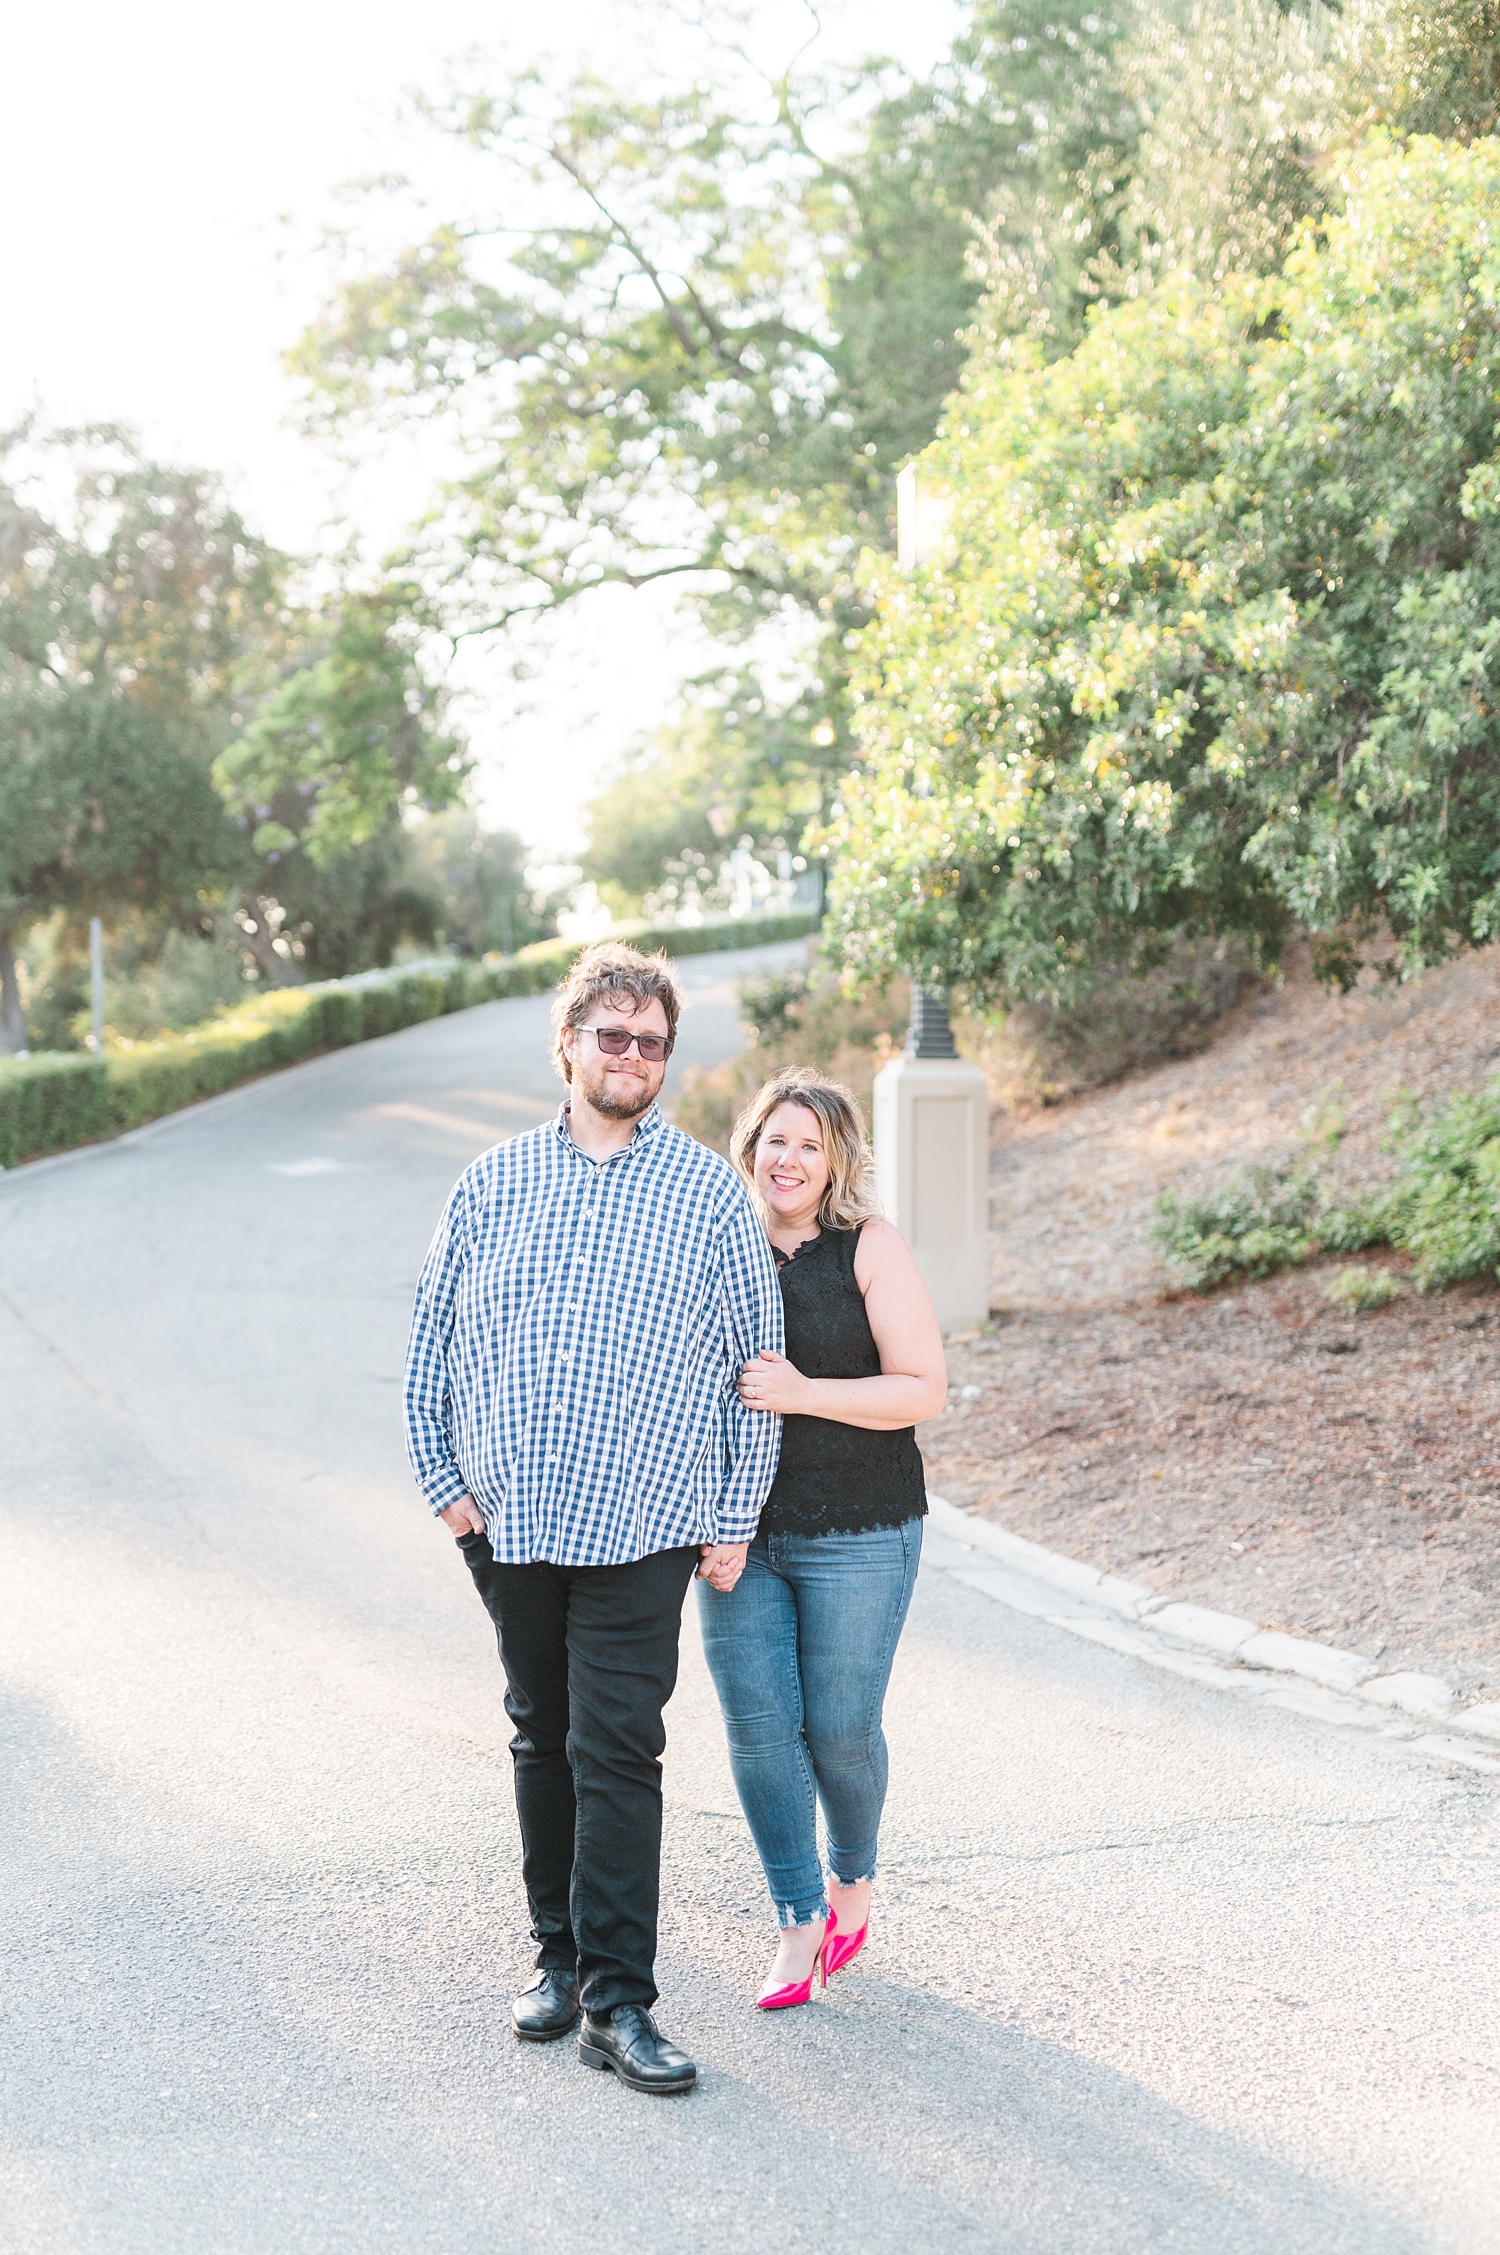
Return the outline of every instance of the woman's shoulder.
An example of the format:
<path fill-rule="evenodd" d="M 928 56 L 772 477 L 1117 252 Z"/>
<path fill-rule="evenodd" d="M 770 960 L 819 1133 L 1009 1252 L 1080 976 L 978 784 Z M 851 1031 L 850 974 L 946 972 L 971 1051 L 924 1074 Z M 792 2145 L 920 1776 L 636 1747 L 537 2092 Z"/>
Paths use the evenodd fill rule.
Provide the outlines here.
<path fill-rule="evenodd" d="M 856 1272 L 862 1284 L 866 1284 L 880 1271 L 895 1262 L 902 1262 L 909 1256 L 905 1241 L 899 1229 L 883 1216 L 876 1215 L 866 1219 L 858 1226 L 855 1256 Z"/>

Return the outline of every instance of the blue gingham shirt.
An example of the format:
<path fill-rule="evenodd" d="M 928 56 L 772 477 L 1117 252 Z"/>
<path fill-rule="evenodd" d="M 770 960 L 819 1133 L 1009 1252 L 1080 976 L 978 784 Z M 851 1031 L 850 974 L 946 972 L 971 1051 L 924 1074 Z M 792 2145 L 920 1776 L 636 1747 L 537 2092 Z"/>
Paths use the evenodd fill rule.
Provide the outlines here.
<path fill-rule="evenodd" d="M 625 1148 L 596 1163 L 571 1140 L 565 1104 L 552 1123 L 493 1147 L 468 1168 L 452 1192 L 420 1275 L 408 1352 L 405 1390 L 408 1458 L 434 1514 L 468 1493 L 479 1507 L 497 1560 L 620 1564 L 675 1546 L 751 1539 L 776 1468 L 781 1419 L 743 1408 L 736 1389 L 740 1366 L 763 1348 L 784 1351 L 782 1299 L 769 1244 L 746 1191 L 724 1160 L 667 1123 L 653 1104 Z"/>

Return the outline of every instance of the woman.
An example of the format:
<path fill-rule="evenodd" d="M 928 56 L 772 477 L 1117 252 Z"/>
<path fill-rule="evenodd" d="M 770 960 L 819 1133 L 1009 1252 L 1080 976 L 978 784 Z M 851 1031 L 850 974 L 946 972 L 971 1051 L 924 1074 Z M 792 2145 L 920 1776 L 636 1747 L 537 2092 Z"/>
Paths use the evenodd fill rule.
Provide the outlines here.
<path fill-rule="evenodd" d="M 777 1908 L 781 1942 L 757 2003 L 768 2010 L 809 2002 L 814 1978 L 847 1966 L 866 1941 L 887 1770 L 882 1704 L 917 1570 L 926 1500 L 914 1425 L 942 1409 L 948 1387 L 940 1332 L 927 1291 L 902 1236 L 876 1212 L 862 1120 L 850 1092 L 803 1069 L 769 1081 L 735 1125 L 731 1156 L 755 1194 L 780 1271 L 786 1315 L 786 1357 L 765 1354 L 743 1367 L 739 1392 L 746 1405 L 784 1418 L 779 1469 L 738 1580 L 732 1568 L 698 1583 L 705 1650 L 724 1714 L 736 1786 Z M 831 1876 L 825 1893 L 815 1824 L 822 1800 Z"/>

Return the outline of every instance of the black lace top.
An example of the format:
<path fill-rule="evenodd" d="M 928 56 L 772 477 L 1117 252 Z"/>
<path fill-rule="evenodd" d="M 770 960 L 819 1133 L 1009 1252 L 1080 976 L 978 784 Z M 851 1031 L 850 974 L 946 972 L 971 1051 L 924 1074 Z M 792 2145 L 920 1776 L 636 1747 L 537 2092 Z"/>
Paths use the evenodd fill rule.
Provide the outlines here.
<path fill-rule="evenodd" d="M 874 1431 L 813 1416 L 784 1417 L 778 1470 L 760 1520 L 760 1534 L 788 1533 L 806 1536 L 865 1532 L 899 1525 L 927 1512 L 922 1461 L 913 1429 Z M 775 1250 L 783 1294 L 788 1358 L 805 1376 L 848 1380 L 880 1374 L 881 1365 L 854 1270 L 860 1230 L 825 1229 L 791 1256 Z"/>

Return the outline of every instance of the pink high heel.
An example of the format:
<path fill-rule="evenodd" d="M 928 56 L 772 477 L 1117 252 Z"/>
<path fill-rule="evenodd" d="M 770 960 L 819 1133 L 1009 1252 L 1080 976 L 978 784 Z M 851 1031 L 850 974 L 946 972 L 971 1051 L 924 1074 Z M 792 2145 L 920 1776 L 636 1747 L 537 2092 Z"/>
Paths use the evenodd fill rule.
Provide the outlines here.
<path fill-rule="evenodd" d="M 820 1946 L 811 1971 L 805 1981 L 786 1985 L 756 2000 L 757 2009 L 775 2010 L 808 2004 L 811 2000 L 814 1977 L 821 1976 L 821 1986 L 826 1987 L 828 1969 L 826 1959 L 835 1922 L 835 1915 L 830 1910 L 825 1928 L 824 1938 Z"/>
<path fill-rule="evenodd" d="M 822 1954 L 825 1968 L 825 1984 L 828 1977 L 847 1967 L 860 1952 L 868 1939 L 869 1921 L 868 1914 L 866 1920 L 854 1935 L 840 1935 L 834 1932 L 825 1941 Z"/>

